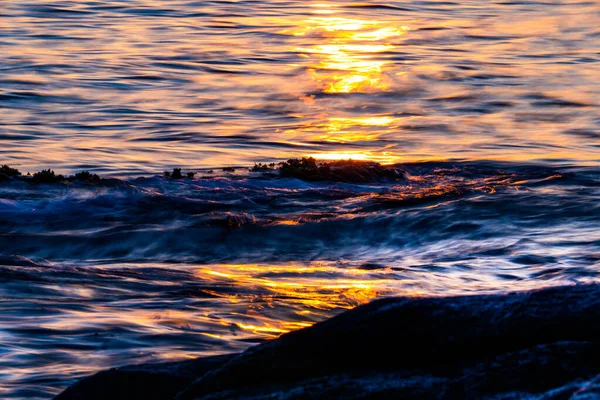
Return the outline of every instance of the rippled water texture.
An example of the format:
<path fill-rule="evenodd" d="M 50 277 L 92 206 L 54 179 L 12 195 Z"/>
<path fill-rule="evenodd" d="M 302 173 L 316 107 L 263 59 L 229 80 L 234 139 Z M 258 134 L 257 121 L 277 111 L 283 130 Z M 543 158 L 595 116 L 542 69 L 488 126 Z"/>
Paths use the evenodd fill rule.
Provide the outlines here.
<path fill-rule="evenodd" d="M 0 185 L 1 248 L 22 256 L 0 256 L 0 384 L 0 394 L 10 398 L 48 398 L 76 378 L 108 366 L 238 351 L 256 342 L 323 320 L 335 313 L 382 296 L 397 295 L 415 296 L 504 291 L 600 280 L 600 169 L 593 167 L 556 168 L 498 163 L 473 162 L 402 164 L 407 180 L 395 183 L 368 184 L 314 183 L 247 171 L 221 172 L 179 181 L 162 177 L 136 178 L 100 186 L 79 183 L 40 185 L 19 181 Z"/>
<path fill-rule="evenodd" d="M 455 2 L 419 1 L 372 2 L 216 1 L 145 0 L 125 1 L 24 1 L 5 1 L 0 12 L 0 135 L 2 159 L 25 170 L 51 166 L 67 169 L 92 168 L 113 172 L 160 171 L 162 166 L 211 167 L 310 154 L 331 158 L 348 156 L 388 161 L 459 158 L 516 160 L 549 159 L 590 163 L 598 161 L 600 134 L 598 130 L 600 6 L 599 1 Z"/>
<path fill-rule="evenodd" d="M 26 172 L 51 167 L 64 174 L 84 169 L 122 178 L 101 186 L 75 182 L 47 185 L 16 181 L 0 183 L 0 398 L 46 400 L 79 377 L 110 366 L 240 351 L 252 344 L 309 325 L 374 298 L 391 295 L 417 296 L 500 291 L 599 280 L 600 268 L 600 3 L 596 1 L 458 2 L 412 1 L 374 2 L 213 1 L 27 1 L 4 1 L 0 9 L 0 161 Z M 303 181 L 240 169 L 226 172 L 217 167 L 306 156 L 331 159 L 354 158 L 397 164 L 407 178 L 398 182 L 359 184 Z M 171 180 L 156 174 L 176 166 L 197 172 L 196 179 Z"/>

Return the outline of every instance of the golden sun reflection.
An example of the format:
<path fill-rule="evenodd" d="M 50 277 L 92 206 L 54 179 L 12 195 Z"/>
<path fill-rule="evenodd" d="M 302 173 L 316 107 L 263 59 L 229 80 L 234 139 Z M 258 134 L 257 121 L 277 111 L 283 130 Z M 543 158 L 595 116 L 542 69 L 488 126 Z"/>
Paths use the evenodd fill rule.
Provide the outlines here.
<path fill-rule="evenodd" d="M 390 79 L 384 71 L 390 62 L 375 56 L 393 50 L 395 46 L 387 41 L 402 35 L 409 29 L 405 26 L 386 26 L 380 21 L 351 19 L 331 16 L 313 18 L 303 21 L 303 26 L 295 31 L 283 31 L 298 36 L 315 36 L 325 39 L 326 43 L 307 47 L 298 47 L 297 52 L 302 56 L 307 57 L 312 61 L 310 71 L 315 81 L 321 84 L 323 92 L 328 94 L 359 92 L 364 93 L 387 90 L 390 86 Z"/>
<path fill-rule="evenodd" d="M 274 309 L 282 305 L 296 310 L 294 320 L 255 319 L 251 324 L 237 320 L 233 323 L 240 329 L 256 334 L 277 336 L 284 333 L 312 325 L 321 313 L 334 309 L 348 309 L 367 302 L 377 297 L 392 294 L 393 277 L 386 277 L 382 271 L 378 279 L 374 279 L 371 272 L 350 268 L 341 268 L 324 263 L 310 265 L 291 265 L 271 266 L 255 264 L 223 265 L 216 266 L 212 269 L 198 268 L 194 275 L 204 281 L 219 285 L 232 285 L 246 290 L 248 294 L 211 291 L 211 294 L 234 304 L 256 300 L 256 293 L 262 293 L 260 302 L 256 302 L 256 310 Z M 329 274 L 339 276 L 334 280 L 326 278 Z"/>
<path fill-rule="evenodd" d="M 385 127 L 390 128 L 394 126 L 394 122 L 398 119 L 388 116 L 384 116 L 380 117 L 374 116 L 373 117 L 337 118 L 331 118 L 325 123 L 317 126 L 324 130 L 324 134 L 316 139 L 337 143 L 342 143 L 364 141 L 374 141 L 380 138 L 381 134 L 388 131 L 381 129 Z"/>
<path fill-rule="evenodd" d="M 343 12 L 330 5 L 320 4 L 313 7 L 314 17 L 301 21 L 297 28 L 286 30 L 280 33 L 301 37 L 305 42 L 296 48 L 297 54 L 304 59 L 310 79 L 315 83 L 319 92 L 328 95 L 339 95 L 355 93 L 381 93 L 393 90 L 403 73 L 390 56 L 395 50 L 401 37 L 410 29 L 406 26 L 395 24 L 389 21 L 343 17 Z M 315 103 L 314 97 L 310 97 L 309 103 L 317 107 L 322 104 L 326 107 L 318 111 L 325 117 L 323 121 L 309 122 L 305 126 L 285 132 L 290 136 L 299 137 L 301 142 L 307 140 L 341 145 L 359 142 L 374 142 L 398 127 L 394 124 L 398 118 L 387 115 L 359 115 L 349 117 L 341 113 L 342 109 L 336 104 Z M 366 160 L 390 163 L 398 161 L 399 157 L 390 150 L 384 148 L 361 151 L 355 149 L 347 150 L 336 148 L 336 151 L 328 150 L 305 155 L 320 159 L 339 160 L 343 159 Z"/>

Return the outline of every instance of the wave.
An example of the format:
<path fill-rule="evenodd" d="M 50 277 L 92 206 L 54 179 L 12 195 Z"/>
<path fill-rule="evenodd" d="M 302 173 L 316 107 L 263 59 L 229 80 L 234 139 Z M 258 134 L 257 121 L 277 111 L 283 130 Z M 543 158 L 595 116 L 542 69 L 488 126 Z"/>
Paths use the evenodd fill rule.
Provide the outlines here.
<path fill-rule="evenodd" d="M 535 240 L 543 230 L 546 240 L 568 241 L 573 228 L 578 225 L 582 245 L 597 246 L 598 208 L 598 171 L 591 168 L 569 168 L 555 169 L 543 166 L 477 162 L 398 164 L 404 175 L 402 181 L 364 183 L 314 182 L 282 177 L 270 172 L 228 171 L 202 175 L 193 179 L 173 179 L 159 176 L 93 181 L 67 181 L 56 184 L 36 184 L 20 181 L 8 181 L 0 185 L 0 244 L 12 253 L 32 258 L 47 258 L 57 261 L 101 260 L 140 261 L 144 260 L 208 262 L 308 260 L 351 257 L 360 261 L 391 261 L 415 248 L 420 252 L 448 241 L 464 244 L 477 240 L 477 245 L 461 249 L 461 258 L 467 253 L 492 251 L 488 248 L 479 249 L 481 243 L 495 244 L 499 239 L 509 246 Z M 453 257 L 453 252 L 446 248 L 438 257 Z"/>
<path fill-rule="evenodd" d="M 49 398 L 75 379 L 109 366 L 243 351 L 251 344 L 319 322 L 341 311 L 381 297 L 399 295 L 420 296 L 425 294 L 439 296 L 524 289 L 578 282 L 597 282 L 600 271 L 600 198 L 599 170 L 588 167 L 563 167 L 487 162 L 434 162 L 395 165 L 403 179 L 358 183 L 302 180 L 278 175 L 270 170 L 197 171 L 195 178 L 149 177 L 64 179 L 50 183 L 37 183 L 28 179 L 8 179 L 0 184 L 0 292 L 2 307 L 0 326 L 2 364 L 13 371 L 2 389 L 13 398 Z"/>

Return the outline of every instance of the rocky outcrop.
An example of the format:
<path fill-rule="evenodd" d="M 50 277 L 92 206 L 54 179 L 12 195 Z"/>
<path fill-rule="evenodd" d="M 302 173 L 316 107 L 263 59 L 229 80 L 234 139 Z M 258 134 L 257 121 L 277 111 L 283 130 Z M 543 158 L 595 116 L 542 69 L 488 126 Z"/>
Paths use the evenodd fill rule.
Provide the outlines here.
<path fill-rule="evenodd" d="M 383 166 L 376 162 L 348 160 L 328 161 L 318 161 L 313 158 L 303 158 L 301 159 L 291 159 L 280 164 L 278 169 L 280 176 L 296 178 L 307 181 L 321 181 L 355 183 L 388 182 L 400 181 L 404 179 L 404 175 L 402 171 L 393 166 Z"/>
<path fill-rule="evenodd" d="M 600 285 L 579 285 L 521 293 L 435 298 L 397 298 L 383 299 L 347 312 L 309 328 L 287 334 L 276 340 L 252 348 L 242 354 L 215 359 L 201 359 L 177 364 L 121 368 L 104 372 L 83 380 L 58 396 L 56 400 L 87 399 L 164 399 L 193 400 L 224 399 L 456 399 L 505 398 L 568 398 L 572 396 L 593 396 L 598 387 L 595 380 L 600 370 Z M 149 385 L 165 387 L 164 393 L 149 389 Z M 101 389 L 103 397 L 90 397 Z"/>

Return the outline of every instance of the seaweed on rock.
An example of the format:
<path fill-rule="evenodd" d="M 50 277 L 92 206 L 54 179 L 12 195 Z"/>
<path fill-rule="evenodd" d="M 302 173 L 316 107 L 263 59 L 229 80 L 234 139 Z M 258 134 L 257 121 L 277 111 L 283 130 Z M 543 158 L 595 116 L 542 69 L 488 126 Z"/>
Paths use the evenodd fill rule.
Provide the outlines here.
<path fill-rule="evenodd" d="M 356 183 L 361 183 L 391 181 L 396 181 L 404 179 L 404 175 L 402 171 L 393 166 L 383 166 L 379 163 L 368 161 L 345 160 L 331 161 L 324 161 L 318 162 L 313 157 L 298 159 L 291 159 L 280 164 L 279 170 L 282 177 L 290 177 L 308 181 L 326 181 Z"/>
<path fill-rule="evenodd" d="M 171 174 L 171 179 L 182 179 L 183 177 L 181 168 L 174 168 L 172 173 Z"/>
<path fill-rule="evenodd" d="M 8 177 L 14 177 L 21 176 L 21 172 L 18 169 L 9 167 L 8 165 L 4 165 L 0 167 L 0 175 L 4 175 Z"/>
<path fill-rule="evenodd" d="M 394 182 L 404 179 L 404 172 L 394 166 L 384 166 L 375 162 L 350 160 L 328 161 L 317 161 L 313 157 L 298 159 L 290 159 L 279 164 L 271 163 L 256 163 L 249 171 L 269 174 L 274 176 L 277 174 L 281 177 L 295 178 L 307 181 L 322 181 L 355 183 Z M 0 182 L 12 180 L 20 180 L 33 183 L 46 184 L 77 182 L 82 182 L 90 184 L 114 184 L 114 180 L 108 180 L 87 171 L 81 171 L 72 176 L 65 177 L 57 174 L 51 169 L 42 170 L 31 175 L 24 176 L 16 169 L 3 165 L 0 169 Z M 194 179 L 195 173 L 191 172 L 183 173 L 181 168 L 173 168 L 172 172 L 164 171 L 164 178 L 178 180 L 186 178 Z M 236 167 L 223 167 L 223 172 L 236 172 Z M 206 172 L 212 174 L 213 170 Z"/>
<path fill-rule="evenodd" d="M 19 170 L 14 168 L 12 168 L 7 165 L 4 165 L 0 167 L 0 182 L 3 182 L 8 181 L 21 176 L 21 174 Z"/>
<path fill-rule="evenodd" d="M 84 181 L 82 182 L 91 183 L 98 183 L 102 181 L 102 180 L 97 174 L 93 174 L 88 171 L 82 171 L 77 173 L 73 176 L 68 178 L 70 179 L 68 180 Z"/>
<path fill-rule="evenodd" d="M 4 165 L 0 167 L 0 182 L 18 181 L 33 184 L 58 184 L 69 185 L 75 183 L 89 185 L 100 185 L 108 187 L 112 187 L 127 184 L 123 181 L 115 178 L 102 178 L 98 175 L 85 170 L 69 176 L 64 176 L 60 174 L 56 174 L 52 169 L 47 169 L 36 172 L 34 174 L 28 173 L 24 175 L 17 169 Z"/>
<path fill-rule="evenodd" d="M 34 183 L 47 184 L 51 184 L 61 182 L 65 180 L 64 175 L 56 175 L 54 171 L 50 169 L 35 172 L 30 180 Z"/>
<path fill-rule="evenodd" d="M 250 168 L 251 173 L 252 172 L 263 172 L 274 171 L 277 164 L 273 163 L 266 164 L 260 163 L 256 164 L 256 162 L 252 168 Z"/>
<path fill-rule="evenodd" d="M 177 180 L 185 178 L 181 168 L 174 168 L 172 172 L 165 171 L 164 173 L 164 177 Z M 185 173 L 185 177 L 189 179 L 193 179 L 195 175 L 195 173 L 191 172 Z"/>

